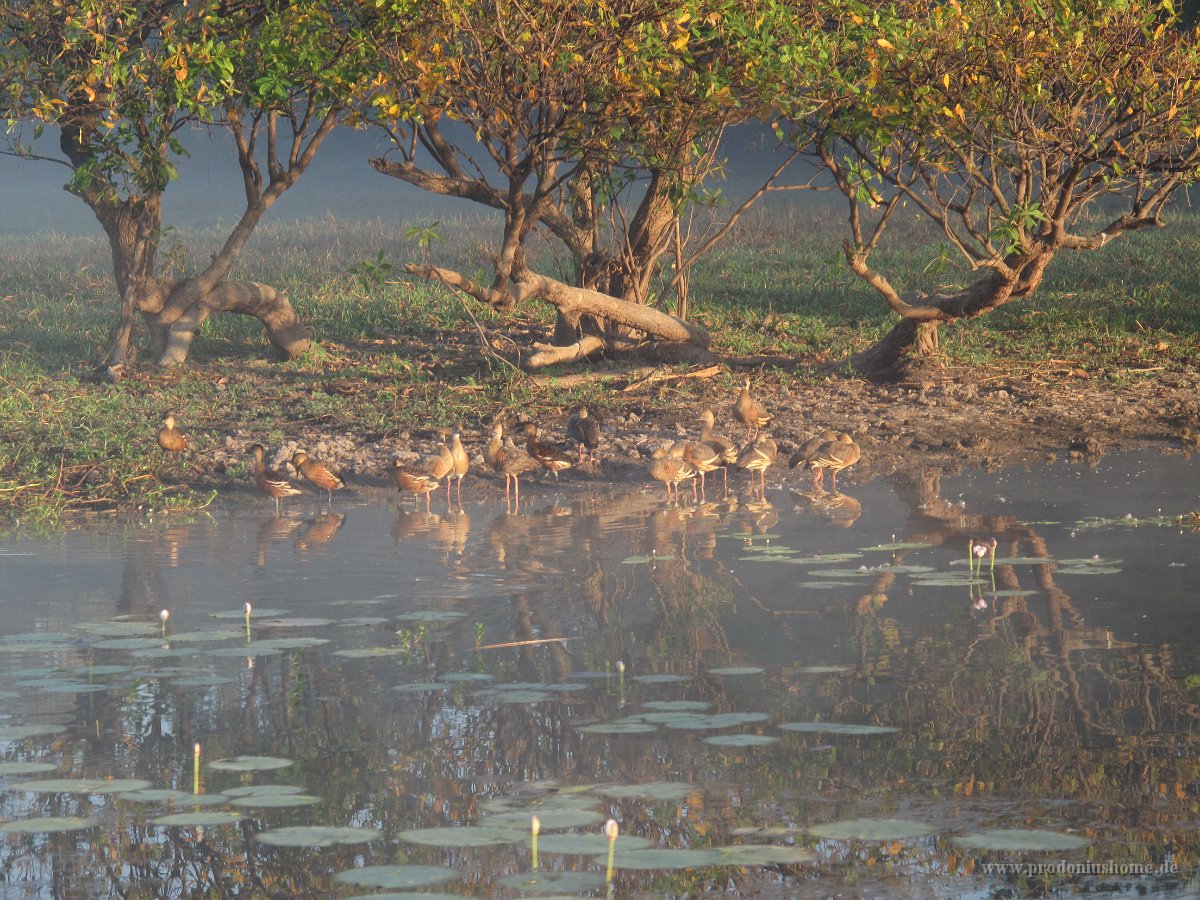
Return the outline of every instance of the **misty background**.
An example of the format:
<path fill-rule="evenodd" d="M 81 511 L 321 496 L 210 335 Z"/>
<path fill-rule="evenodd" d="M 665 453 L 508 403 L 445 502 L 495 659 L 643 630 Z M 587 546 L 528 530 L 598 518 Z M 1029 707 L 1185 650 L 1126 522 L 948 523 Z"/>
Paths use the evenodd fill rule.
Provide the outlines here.
<path fill-rule="evenodd" d="M 379 221 L 400 226 L 443 218 L 481 214 L 489 211 L 471 201 L 443 198 L 371 169 L 368 159 L 385 155 L 392 145 L 383 131 L 339 128 L 324 142 L 304 176 L 280 198 L 263 220 L 263 225 L 309 220 Z M 189 155 L 175 160 L 181 176 L 166 189 L 163 201 L 164 225 L 186 230 L 233 224 L 244 210 L 244 197 L 236 153 L 228 133 L 218 129 L 193 128 L 181 136 Z M 83 234 L 101 236 L 100 226 L 83 202 L 63 189 L 71 173 L 65 165 L 0 155 L 0 235 L 10 237 Z M 716 179 L 707 187 L 720 188 L 728 203 L 738 203 L 776 167 L 785 154 L 768 128 L 756 124 L 734 129 L 725 143 L 724 154 L 729 159 L 726 180 Z M 826 201 L 810 192 L 790 192 L 769 196 L 767 206 L 778 211 L 784 206 Z M 59 157 L 57 132 L 49 126 L 33 148 L 42 155 Z M 483 153 L 473 153 L 476 160 L 484 159 Z"/>

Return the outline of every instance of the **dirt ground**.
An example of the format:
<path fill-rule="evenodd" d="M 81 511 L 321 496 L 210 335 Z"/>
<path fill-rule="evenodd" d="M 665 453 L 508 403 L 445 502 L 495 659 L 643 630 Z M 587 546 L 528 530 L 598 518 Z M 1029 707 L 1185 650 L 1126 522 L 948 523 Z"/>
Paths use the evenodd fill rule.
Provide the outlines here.
<path fill-rule="evenodd" d="M 1086 464 L 1114 451 L 1143 447 L 1168 452 L 1190 452 L 1200 448 L 1200 396 L 1191 372 L 1125 373 L 1119 382 L 1101 382 L 1064 369 L 1016 374 L 932 364 L 923 373 L 885 384 L 834 373 L 817 385 L 794 390 L 774 384 L 769 372 L 752 372 L 754 394 L 775 417 L 766 430 L 779 444 L 779 459 L 769 476 L 773 480 L 802 483 L 803 474 L 786 470 L 786 459 L 801 442 L 827 428 L 850 432 L 862 449 L 862 460 L 839 481 L 850 484 L 893 472 L 935 467 L 948 472 L 970 467 L 991 469 L 1032 461 L 1066 458 Z M 731 416 L 734 394 L 705 380 L 689 379 L 686 403 L 668 389 L 669 377 L 632 392 L 613 391 L 613 403 L 593 412 L 604 424 L 600 463 L 564 473 L 560 486 L 565 490 L 608 482 L 651 484 L 643 466 L 658 444 L 698 435 L 700 410 L 709 405 L 716 415 L 717 431 L 740 443 L 746 434 Z M 279 469 L 297 448 L 338 465 L 350 486 L 368 489 L 391 488 L 388 473 L 394 459 L 412 462 L 433 451 L 437 432 L 433 428 L 400 431 L 365 440 L 353 435 L 299 432 L 269 450 L 271 463 Z M 236 431 L 212 452 L 192 461 L 196 481 L 220 488 L 243 482 L 245 451 L 254 440 L 253 435 Z M 566 419 L 573 410 L 564 404 L 560 414 L 544 417 L 539 423 L 545 440 L 564 441 Z M 463 436 L 477 473 L 481 471 L 485 429 L 466 427 Z M 472 489 L 477 497 L 502 492 L 503 480 L 490 474 Z M 502 418 L 509 430 L 518 424 L 516 416 Z"/>

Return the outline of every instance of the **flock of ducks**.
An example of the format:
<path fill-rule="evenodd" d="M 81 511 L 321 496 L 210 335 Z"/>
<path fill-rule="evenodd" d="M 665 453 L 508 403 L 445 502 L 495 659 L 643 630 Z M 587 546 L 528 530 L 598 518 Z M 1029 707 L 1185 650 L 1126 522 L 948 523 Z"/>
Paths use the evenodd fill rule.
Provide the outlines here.
<path fill-rule="evenodd" d="M 714 432 L 715 418 L 711 409 L 704 409 L 700 417 L 700 433 L 697 441 L 678 441 L 657 447 L 650 456 L 647 470 L 651 478 L 665 485 L 668 498 L 677 497 L 680 483 L 691 480 L 694 499 L 705 489 L 705 477 L 720 467 L 726 491 L 730 466 L 758 475 L 758 492 L 764 492 L 766 470 L 775 463 L 779 451 L 775 440 L 761 431 L 774 417 L 751 393 L 748 377 L 732 407 L 733 418 L 748 429 L 742 446 Z M 599 423 L 585 406 L 569 417 L 566 429 L 569 442 L 559 443 L 540 439 L 536 423 L 522 425 L 523 447 L 506 437 L 502 423 L 495 423 L 483 454 L 484 462 L 496 473 L 504 476 L 506 497 L 519 501 L 520 475 L 541 470 L 557 476 L 563 471 L 585 461 L 595 462 L 601 434 Z M 461 506 L 462 481 L 470 469 L 470 458 L 463 445 L 458 427 L 441 432 L 434 453 L 414 465 L 395 460 L 391 474 L 397 490 L 424 497 L 427 512 L 430 508 L 430 495 L 445 485 L 449 504 L 453 487 Z M 849 434 L 828 430 L 802 444 L 788 460 L 789 469 L 801 466 L 810 473 L 813 490 L 823 490 L 824 472 L 830 471 L 832 491 L 837 492 L 837 473 L 857 463 L 861 450 Z M 253 459 L 253 480 L 259 491 L 275 500 L 277 514 L 284 499 L 302 493 L 288 475 L 266 466 L 264 445 L 255 443 L 249 451 Z M 307 481 L 332 503 L 332 493 L 345 485 L 335 467 L 298 449 L 288 462 L 299 478 Z M 155 438 L 165 453 L 180 454 L 188 450 L 188 439 L 177 427 L 174 415 L 165 416 Z"/>

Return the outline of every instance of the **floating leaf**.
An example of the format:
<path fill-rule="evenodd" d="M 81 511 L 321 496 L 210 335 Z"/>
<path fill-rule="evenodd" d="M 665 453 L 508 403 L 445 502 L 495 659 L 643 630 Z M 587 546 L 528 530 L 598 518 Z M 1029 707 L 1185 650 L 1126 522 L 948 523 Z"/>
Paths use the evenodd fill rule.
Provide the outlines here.
<path fill-rule="evenodd" d="M 624 558 L 621 562 L 628 565 L 642 565 L 664 561 L 672 561 L 675 557 L 671 555 L 656 555 L 652 556 L 644 555 L 635 555 Z"/>
<path fill-rule="evenodd" d="M 440 680 L 444 682 L 485 682 L 494 680 L 494 676 L 486 673 L 470 672 L 461 672 L 457 673 L 451 673 L 440 676 Z"/>
<path fill-rule="evenodd" d="M 76 635 L 58 632 L 32 632 L 0 636 L 0 644 L 21 644 L 58 643 L 73 641 L 77 639 Z"/>
<path fill-rule="evenodd" d="M 18 834 L 61 832 L 87 829 L 100 824 L 93 819 L 78 817 L 41 817 L 6 822 L 0 825 L 0 833 Z"/>
<path fill-rule="evenodd" d="M 817 732 L 846 735 L 873 735 L 899 732 L 899 728 L 883 726 L 829 722 L 793 722 L 779 724 L 778 727 L 783 730 L 795 732 Z"/>
<path fill-rule="evenodd" d="M 171 634 L 168 639 L 173 643 L 203 643 L 234 639 L 244 638 L 244 632 L 232 630 L 211 630 L 207 631 L 194 631 Z"/>
<path fill-rule="evenodd" d="M 449 622 L 466 617 L 466 613 L 449 610 L 428 610 L 401 614 L 394 617 L 397 621 L 412 621 L 436 623 L 441 622 Z"/>
<path fill-rule="evenodd" d="M 228 676 L 206 675 L 201 676 L 190 676 L 176 677 L 169 680 L 171 684 L 178 687 L 207 687 L 218 686 L 232 683 L 236 683 L 236 679 Z"/>
<path fill-rule="evenodd" d="M 448 689 L 446 684 L 428 683 L 411 683 L 393 686 L 392 690 L 401 693 L 421 693 Z"/>
<path fill-rule="evenodd" d="M 600 872 L 574 871 L 550 871 L 540 870 L 528 873 L 515 873 L 498 879 L 497 883 L 506 887 L 534 893 L 574 894 L 601 888 L 605 882 Z"/>
<path fill-rule="evenodd" d="M 761 746 L 775 743 L 779 741 L 779 737 L 753 734 L 732 734 L 707 737 L 703 739 L 704 743 L 716 746 L 743 747 Z"/>
<path fill-rule="evenodd" d="M 892 542 L 894 543 L 881 544 L 869 547 L 860 548 L 863 552 L 931 549 L 934 545 L 922 542 Z"/>
<path fill-rule="evenodd" d="M 489 826 L 440 827 L 410 830 L 400 832 L 395 836 L 404 842 L 428 846 L 443 847 L 477 847 L 519 843 L 527 839 L 529 831 L 527 820 L 524 828 Z"/>
<path fill-rule="evenodd" d="M 795 668 L 794 672 L 801 674 L 840 674 L 852 671 L 852 668 L 848 666 L 827 665 L 823 666 L 818 665 Z"/>
<path fill-rule="evenodd" d="M 156 634 L 160 632 L 161 623 L 157 622 L 125 620 L 115 620 L 106 622 L 79 624 L 74 626 L 78 630 L 91 635 L 116 637 L 143 634 Z"/>
<path fill-rule="evenodd" d="M 634 676 L 632 680 L 643 683 L 679 683 L 691 681 L 691 676 L 687 676 L 674 674 L 647 674 Z"/>
<path fill-rule="evenodd" d="M 398 888 L 423 887 L 453 880 L 459 877 L 459 873 L 453 869 L 430 866 L 404 865 L 374 865 L 342 871 L 335 874 L 333 880 L 338 883 L 377 888 Z"/>
<path fill-rule="evenodd" d="M 595 787 L 591 791 L 613 799 L 648 799 L 656 801 L 670 801 L 683 799 L 694 793 L 697 787 L 685 782 L 649 782 L 635 785 L 611 785 Z"/>
<path fill-rule="evenodd" d="M 722 864 L 730 864 L 742 866 L 767 865 L 792 865 L 813 862 L 816 858 L 816 854 L 802 847 L 790 846 L 743 844 L 723 847 L 716 849 L 722 858 Z"/>
<path fill-rule="evenodd" d="M 207 812 L 193 811 L 187 811 L 162 816 L 151 820 L 154 824 L 177 827 L 202 827 L 235 824 L 243 819 L 244 815 L 236 812 L 222 811 L 211 811 Z"/>
<path fill-rule="evenodd" d="M 225 790 L 224 794 L 229 797 L 242 797 L 272 795 L 295 795 L 304 793 L 304 788 L 296 785 L 267 784 L 265 785 L 245 785 Z"/>
<path fill-rule="evenodd" d="M 324 627 L 334 624 L 334 620 L 318 617 L 292 617 L 288 618 L 274 618 L 260 623 L 260 627 L 267 628 L 293 628 Z"/>
<path fill-rule="evenodd" d="M 935 827 L 927 823 L 903 819 L 879 819 L 863 818 L 826 823 L 810 828 L 808 832 L 821 838 L 838 840 L 891 841 L 910 839 L 929 835 L 938 831 Z"/>
<path fill-rule="evenodd" d="M 41 773 L 58 769 L 58 765 L 49 763 L 35 762 L 0 762 L 0 777 L 9 776 L 16 776 Z"/>
<path fill-rule="evenodd" d="M 158 638 L 116 638 L 97 642 L 94 646 L 98 648 L 118 650 L 138 650 L 161 647 L 164 639 Z"/>
<path fill-rule="evenodd" d="M 615 721 L 606 723 L 597 723 L 581 726 L 577 730 L 584 733 L 613 735 L 628 734 L 637 734 L 655 732 L 659 730 L 656 726 L 645 722 L 625 721 Z"/>
<path fill-rule="evenodd" d="M 376 658 L 408 654 L 412 651 L 406 648 L 383 646 L 348 649 L 334 651 L 333 655 L 345 658 L 358 659 Z"/>
<path fill-rule="evenodd" d="M 532 704 L 554 699 L 552 694 L 548 692 L 528 690 L 524 689 L 508 691 L 496 689 L 485 694 L 494 702 L 500 704 Z"/>
<path fill-rule="evenodd" d="M 734 865 L 738 863 L 728 861 L 716 850 L 672 849 L 644 849 L 616 853 L 613 867 L 621 869 L 686 869 L 727 864 Z M 607 855 L 599 855 L 592 858 L 599 864 L 607 864 Z"/>
<path fill-rule="evenodd" d="M 597 832 L 589 833 L 568 832 L 564 833 L 545 835 L 539 838 L 539 851 L 550 854 L 589 855 L 607 853 L 609 842 L 606 835 Z M 618 851 L 646 849 L 653 847 L 653 842 L 645 837 L 619 835 L 617 842 Z"/>
<path fill-rule="evenodd" d="M 754 666 L 742 666 L 740 667 L 730 667 L 716 668 L 708 670 L 710 674 L 726 676 L 740 676 L 760 674 L 765 671 L 763 668 Z"/>
<path fill-rule="evenodd" d="M 252 619 L 257 618 L 265 618 L 285 616 L 289 614 L 288 610 L 280 608 L 257 608 L 252 606 L 250 615 Z M 244 619 L 246 615 L 244 608 L 243 609 L 222 611 L 212 614 L 212 618 L 225 619 Z"/>
<path fill-rule="evenodd" d="M 704 730 L 733 727 L 768 720 L 770 715 L 759 712 L 706 714 L 682 712 L 652 712 L 639 715 L 639 718 L 649 722 L 661 724 L 673 729 Z"/>
<path fill-rule="evenodd" d="M 266 771 L 280 769 L 292 765 L 294 761 L 289 759 L 276 757 L 243 755 L 231 758 L 217 760 L 209 764 L 209 768 L 216 770 L 242 772 Z"/>
<path fill-rule="evenodd" d="M 22 782 L 12 785 L 11 789 L 36 793 L 69 793 L 85 795 L 122 793 L 140 790 L 151 787 L 151 782 L 138 779 L 102 779 L 63 778 L 59 779 L 34 780 Z"/>
<path fill-rule="evenodd" d="M 120 793 L 119 799 L 130 802 L 145 803 L 165 803 L 194 806 L 203 805 L 214 805 L 226 802 L 228 798 L 226 794 L 194 794 L 186 791 L 171 789 L 145 789 Z"/>
<path fill-rule="evenodd" d="M 641 704 L 645 708 L 665 712 L 693 712 L 706 710 L 712 706 L 711 702 L 686 700 L 674 700 L 670 701 L 651 701 Z"/>
<path fill-rule="evenodd" d="M 954 841 L 957 845 L 971 849 L 1015 852 L 1022 851 L 1063 851 L 1079 849 L 1090 845 L 1091 841 L 1081 836 L 1053 831 L 1021 829 L 1000 829 L 983 831 L 955 837 Z"/>
<path fill-rule="evenodd" d="M 581 827 L 601 823 L 607 818 L 605 814 L 597 810 L 584 808 L 572 809 L 549 809 L 541 808 L 534 810 L 523 810 L 489 815 L 480 821 L 480 827 L 516 828 L 529 825 L 532 814 L 538 815 L 543 830 L 549 831 Z"/>
<path fill-rule="evenodd" d="M 303 794 L 256 794 L 231 800 L 231 805 L 243 808 L 288 808 L 314 805 L 320 802 L 322 798 L 316 796 Z"/>
<path fill-rule="evenodd" d="M 66 731 L 66 726 L 53 724 L 36 724 L 32 725 L 14 725 L 0 726 L 0 741 L 13 741 L 28 738 L 55 735 Z"/>
<path fill-rule="evenodd" d="M 315 848 L 366 843 L 380 838 L 383 832 L 368 828 L 325 826 L 290 826 L 262 832 L 255 837 L 256 841 L 274 846 Z"/>

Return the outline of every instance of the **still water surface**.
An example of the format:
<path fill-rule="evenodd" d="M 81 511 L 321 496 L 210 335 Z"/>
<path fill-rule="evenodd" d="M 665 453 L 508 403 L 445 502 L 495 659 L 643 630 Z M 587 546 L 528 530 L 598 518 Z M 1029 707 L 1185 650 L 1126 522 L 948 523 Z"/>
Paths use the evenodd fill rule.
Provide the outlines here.
<path fill-rule="evenodd" d="M 845 487 L 846 495 L 815 497 L 770 485 L 765 497 L 676 506 L 635 487 L 556 496 L 549 485 L 526 492 L 518 515 L 491 501 L 415 513 L 410 503 L 339 496 L 331 516 L 302 501 L 276 519 L 265 506 L 225 506 L 187 523 L 165 520 L 31 537 L 16 531 L 0 550 L 0 850 L 0 895 L 17 897 L 348 896 L 401 887 L 444 896 L 1022 896 L 1049 891 L 1197 896 L 1196 819 L 1200 796 L 1200 536 L 1171 520 L 1199 507 L 1191 460 L 1127 455 L 1083 465 L 946 476 L 914 474 Z M 1013 863 L 1074 867 L 1071 873 L 993 868 Z M 621 829 L 611 854 L 602 827 L 611 817 Z M 975 575 L 967 557 L 972 540 L 985 547 Z M 543 823 L 535 857 L 529 832 L 534 814 Z M 196 825 L 195 813 L 224 814 L 220 824 Z M 321 847 L 300 826 L 324 826 Z"/>

